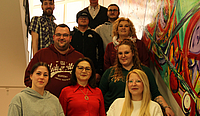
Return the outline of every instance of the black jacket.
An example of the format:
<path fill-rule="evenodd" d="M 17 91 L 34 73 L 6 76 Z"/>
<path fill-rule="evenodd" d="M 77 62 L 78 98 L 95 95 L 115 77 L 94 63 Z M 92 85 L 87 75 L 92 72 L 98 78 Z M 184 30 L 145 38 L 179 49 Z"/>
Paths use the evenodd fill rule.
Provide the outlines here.
<path fill-rule="evenodd" d="M 103 74 L 103 73 L 104 51 L 102 38 L 94 31 L 90 29 L 86 30 L 84 33 L 80 32 L 77 28 L 74 27 L 74 29 L 71 33 L 72 35 L 72 39 L 70 44 L 75 48 L 75 50 L 79 51 L 81 53 L 86 57 L 90 58 L 93 62 L 97 73 L 101 75 Z"/>

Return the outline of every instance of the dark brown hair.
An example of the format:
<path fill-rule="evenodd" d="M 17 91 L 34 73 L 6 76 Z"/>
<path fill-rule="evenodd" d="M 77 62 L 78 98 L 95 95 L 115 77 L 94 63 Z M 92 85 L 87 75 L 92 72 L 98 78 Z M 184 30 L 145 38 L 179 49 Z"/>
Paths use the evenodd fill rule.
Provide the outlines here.
<path fill-rule="evenodd" d="M 45 66 L 47 68 L 48 72 L 48 79 L 49 77 L 47 85 L 49 84 L 51 75 L 50 69 L 47 63 L 43 62 L 39 62 L 35 64 L 34 64 L 30 72 L 30 75 L 34 75 L 33 74 L 38 67 L 41 66 Z M 30 78 L 30 84 L 31 86 L 29 87 L 32 87 L 32 81 Z"/>
<path fill-rule="evenodd" d="M 46 1 L 44 0 L 40 0 L 43 5 L 43 1 Z M 47 0 L 49 1 L 53 1 L 54 4 L 54 0 Z"/>
<path fill-rule="evenodd" d="M 95 68 L 93 62 L 87 57 L 83 57 L 85 58 L 79 58 L 75 63 L 73 68 L 71 77 L 70 82 L 71 80 L 71 85 L 76 85 L 77 83 L 77 78 L 75 74 L 77 65 L 82 61 L 85 61 L 89 63 L 91 67 L 92 71 L 92 74 L 88 81 L 88 84 L 93 88 L 97 87 L 96 86 L 96 73 Z"/>

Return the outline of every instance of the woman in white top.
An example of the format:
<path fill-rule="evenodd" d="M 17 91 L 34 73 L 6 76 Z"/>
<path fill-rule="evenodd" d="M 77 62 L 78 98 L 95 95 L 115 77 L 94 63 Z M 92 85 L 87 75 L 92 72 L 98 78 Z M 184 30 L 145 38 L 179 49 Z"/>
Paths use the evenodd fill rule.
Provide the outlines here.
<path fill-rule="evenodd" d="M 142 71 L 138 69 L 135 69 L 128 73 L 126 80 L 125 97 L 126 98 L 119 98 L 114 101 L 110 107 L 107 113 L 107 116 L 163 116 L 163 114 L 159 104 L 151 100 L 151 97 L 150 92 L 148 79 L 145 73 Z"/>

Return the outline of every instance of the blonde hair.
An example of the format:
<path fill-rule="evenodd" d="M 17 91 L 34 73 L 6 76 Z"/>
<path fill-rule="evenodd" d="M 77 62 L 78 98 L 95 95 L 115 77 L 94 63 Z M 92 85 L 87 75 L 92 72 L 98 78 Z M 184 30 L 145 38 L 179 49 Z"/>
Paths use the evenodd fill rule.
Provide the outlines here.
<path fill-rule="evenodd" d="M 130 29 L 130 31 L 129 36 L 132 37 L 136 37 L 137 39 L 135 28 L 132 22 L 129 18 L 119 17 L 121 18 L 119 18 L 114 22 L 113 29 L 112 34 L 113 32 L 112 36 L 114 37 L 115 36 L 119 37 L 117 30 L 118 31 L 119 22 L 120 23 L 122 21 L 127 21 L 129 25 Z"/>
<path fill-rule="evenodd" d="M 130 116 L 134 108 L 133 106 L 131 93 L 129 91 L 128 87 L 128 83 L 130 75 L 130 74 L 135 73 L 139 76 L 143 83 L 144 88 L 143 91 L 142 101 L 140 111 L 139 116 L 150 116 L 150 112 L 149 111 L 150 107 L 151 93 L 150 95 L 149 83 L 147 75 L 141 70 L 137 69 L 136 69 L 132 70 L 132 71 L 128 73 L 126 80 L 125 96 L 125 100 L 123 106 L 122 111 L 120 116 Z"/>

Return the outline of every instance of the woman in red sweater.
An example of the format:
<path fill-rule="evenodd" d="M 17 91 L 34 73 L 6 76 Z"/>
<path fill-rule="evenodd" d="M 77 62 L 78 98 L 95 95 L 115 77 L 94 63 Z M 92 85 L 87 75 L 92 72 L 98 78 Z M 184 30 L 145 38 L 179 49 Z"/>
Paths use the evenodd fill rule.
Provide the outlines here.
<path fill-rule="evenodd" d="M 63 108 L 63 110 L 66 116 L 106 116 L 105 112 L 104 103 L 104 99 L 102 93 L 100 89 L 96 87 L 96 79 L 95 74 L 96 74 L 94 66 L 92 62 L 89 58 L 85 57 L 86 58 L 81 58 L 78 60 L 76 62 L 73 68 L 71 78 L 71 85 L 62 89 L 59 99 L 61 104 Z"/>
<path fill-rule="evenodd" d="M 137 39 L 136 32 L 133 24 L 130 19 L 122 17 L 120 18 L 119 18 L 114 22 L 113 29 L 113 42 L 111 42 L 107 45 L 104 56 L 104 70 L 108 69 L 109 67 L 114 65 L 115 63 L 116 55 L 118 46 L 121 41 L 125 39 L 129 39 L 133 40 L 136 44 L 137 48 L 139 54 L 138 55 L 141 62 L 142 63 L 147 66 L 149 67 L 149 56 L 148 51 L 145 45 L 141 40 Z"/>

